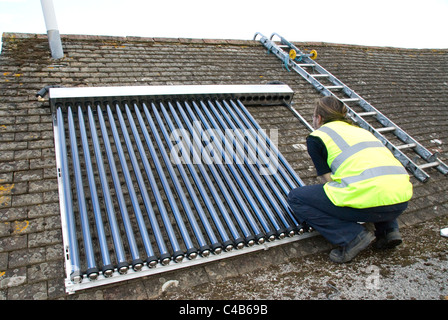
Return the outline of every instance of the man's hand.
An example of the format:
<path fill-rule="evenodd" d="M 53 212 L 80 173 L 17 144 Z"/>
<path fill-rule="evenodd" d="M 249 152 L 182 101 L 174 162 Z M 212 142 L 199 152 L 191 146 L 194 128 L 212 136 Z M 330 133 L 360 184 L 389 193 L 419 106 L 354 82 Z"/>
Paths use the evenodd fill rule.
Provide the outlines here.
<path fill-rule="evenodd" d="M 324 183 L 333 181 L 331 177 L 331 173 L 327 173 L 318 177 L 323 183 Z"/>

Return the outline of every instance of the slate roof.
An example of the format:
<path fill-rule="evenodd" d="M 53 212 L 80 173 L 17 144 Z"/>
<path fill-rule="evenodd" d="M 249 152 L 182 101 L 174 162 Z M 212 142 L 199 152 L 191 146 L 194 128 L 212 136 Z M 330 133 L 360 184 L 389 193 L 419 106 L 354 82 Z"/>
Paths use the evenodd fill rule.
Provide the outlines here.
<path fill-rule="evenodd" d="M 286 71 L 279 60 L 256 41 L 89 36 L 62 36 L 65 58 L 57 61 L 51 59 L 46 35 L 4 33 L 0 63 L 0 299 L 51 299 L 64 298 L 64 264 L 51 111 L 48 103 L 37 102 L 35 93 L 45 85 L 59 85 L 64 87 L 199 84 L 263 84 L 273 81 L 282 81 L 294 90 L 294 107 L 309 120 L 313 110 L 313 104 L 319 96 L 315 89 L 295 73 Z M 294 43 L 305 50 L 317 49 L 319 63 L 362 96 L 431 151 L 440 152 L 440 159 L 446 163 L 448 159 L 448 49 L 439 50 L 372 47 L 323 43 Z M 313 166 L 306 152 L 296 147 L 304 144 L 308 131 L 285 107 L 254 107 L 248 108 L 263 128 L 278 128 L 280 150 L 306 184 L 317 183 Z M 401 225 L 410 225 L 448 213 L 447 178 L 434 169 L 428 169 L 431 178 L 426 184 L 411 178 L 415 192 L 408 209 L 400 218 Z M 328 247 L 325 241 L 312 238 L 272 250 L 271 254 L 252 256 L 253 263 L 270 262 Z M 198 283 L 206 279 L 219 279 L 232 274 L 231 269 L 246 270 L 252 268 L 244 260 L 236 259 L 238 267 L 231 266 L 232 262 L 218 263 L 184 272 L 177 277 Z M 163 282 L 160 276 L 101 289 L 105 297 L 119 299 L 132 291 L 146 298 L 153 297 Z M 95 298 L 95 290 L 83 296 Z"/>

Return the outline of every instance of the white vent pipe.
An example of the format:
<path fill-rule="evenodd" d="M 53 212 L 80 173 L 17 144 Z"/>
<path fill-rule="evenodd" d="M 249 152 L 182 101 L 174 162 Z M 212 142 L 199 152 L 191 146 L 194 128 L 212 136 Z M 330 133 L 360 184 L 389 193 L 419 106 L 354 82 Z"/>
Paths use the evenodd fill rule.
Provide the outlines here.
<path fill-rule="evenodd" d="M 48 39 L 51 52 L 52 58 L 59 59 L 63 58 L 64 54 L 63 50 L 60 36 L 57 24 L 55 12 L 52 0 L 41 0 L 41 4 L 45 21 L 47 32 Z"/>

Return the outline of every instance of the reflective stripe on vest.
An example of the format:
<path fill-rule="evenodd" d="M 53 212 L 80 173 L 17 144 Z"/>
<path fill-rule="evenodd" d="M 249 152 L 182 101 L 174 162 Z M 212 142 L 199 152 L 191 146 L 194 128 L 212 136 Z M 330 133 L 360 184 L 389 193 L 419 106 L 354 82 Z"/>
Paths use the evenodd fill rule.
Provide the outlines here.
<path fill-rule="evenodd" d="M 379 141 L 366 141 L 358 143 L 352 146 L 349 145 L 337 132 L 332 129 L 328 127 L 321 127 L 319 130 L 328 134 L 332 140 L 336 143 L 336 145 L 340 148 L 341 152 L 333 161 L 331 165 L 331 169 L 334 174 L 341 164 L 347 159 L 353 155 L 365 149 L 370 148 L 375 148 L 386 147 Z"/>
<path fill-rule="evenodd" d="M 310 134 L 321 138 L 328 152 L 327 163 L 331 169 L 333 181 L 325 183 L 324 189 L 330 200 L 337 206 L 347 206 L 357 208 L 364 208 L 389 205 L 408 201 L 412 196 L 412 185 L 409 181 L 409 176 L 406 170 L 387 148 L 376 138 L 372 134 L 365 130 L 340 121 L 335 121 L 322 126 Z"/>
<path fill-rule="evenodd" d="M 341 183 L 335 182 L 329 182 L 328 185 L 338 188 L 343 188 L 353 183 L 356 183 L 365 180 L 385 175 L 408 174 L 405 168 L 401 166 L 381 166 L 375 168 L 367 169 L 357 176 L 346 177 L 341 179 Z"/>

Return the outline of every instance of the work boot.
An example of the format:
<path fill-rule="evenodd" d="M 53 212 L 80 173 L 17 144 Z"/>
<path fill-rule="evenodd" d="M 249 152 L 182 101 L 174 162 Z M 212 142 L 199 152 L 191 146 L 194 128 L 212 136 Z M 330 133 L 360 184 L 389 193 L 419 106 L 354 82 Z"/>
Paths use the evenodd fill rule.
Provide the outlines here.
<path fill-rule="evenodd" d="M 401 244 L 402 240 L 401 235 L 398 229 L 390 229 L 383 232 L 385 233 L 377 234 L 376 237 L 375 248 L 378 249 L 391 249 Z"/>
<path fill-rule="evenodd" d="M 356 255 L 369 246 L 370 243 L 375 239 L 374 235 L 366 230 L 361 231 L 347 246 L 335 249 L 330 252 L 329 258 L 334 262 L 339 263 L 343 263 L 351 261 Z"/>

